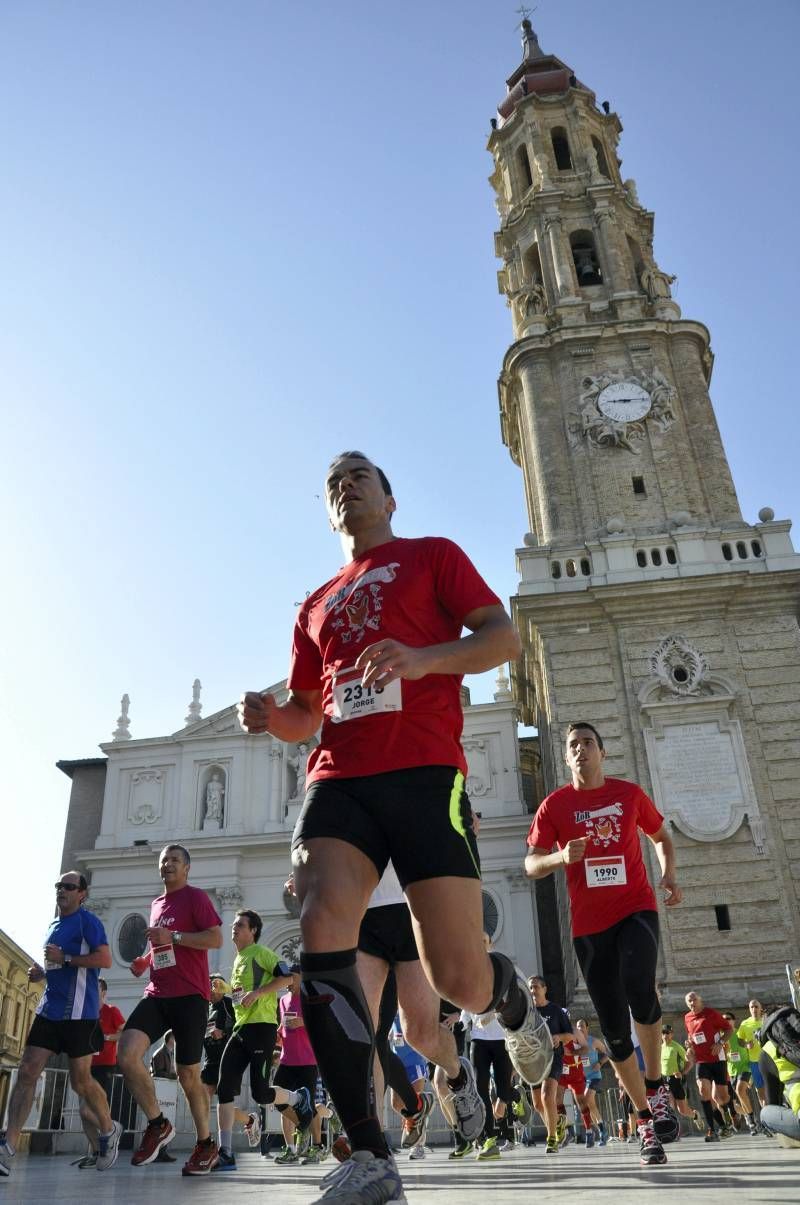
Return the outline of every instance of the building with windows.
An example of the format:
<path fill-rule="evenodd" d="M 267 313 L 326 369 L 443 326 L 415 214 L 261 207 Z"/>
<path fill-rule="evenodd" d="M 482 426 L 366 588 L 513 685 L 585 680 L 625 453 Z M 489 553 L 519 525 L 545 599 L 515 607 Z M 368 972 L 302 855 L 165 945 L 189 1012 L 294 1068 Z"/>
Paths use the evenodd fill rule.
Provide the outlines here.
<path fill-rule="evenodd" d="M 499 286 L 511 309 L 514 336 L 499 377 L 501 435 L 522 475 L 531 528 L 516 556 L 521 583 L 511 606 L 526 648 L 512 679 L 523 720 L 538 728 L 544 791 L 566 782 L 563 752 L 566 725 L 577 718 L 595 723 L 607 744 L 607 774 L 640 782 L 667 818 L 677 849 L 684 904 L 663 913 L 660 971 L 666 1008 L 677 1008 L 688 983 L 711 999 L 740 1004 L 755 994 L 766 1000 L 785 995 L 784 964 L 800 956 L 800 645 L 800 560 L 789 537 L 790 525 L 764 506 L 754 523 L 743 518 L 710 398 L 713 358 L 709 331 L 699 320 L 684 318 L 671 290 L 674 279 L 654 259 L 654 220 L 619 158 L 620 118 L 560 58 L 543 52 L 529 21 L 523 20 L 523 60 L 511 75 L 488 141 L 500 227 L 496 235 Z M 563 874 L 556 877 L 568 998 L 580 989 L 569 937 Z"/>
<path fill-rule="evenodd" d="M 10 1091 L 13 1071 L 18 1067 L 27 1036 L 38 1004 L 43 992 L 43 983 L 29 983 L 27 975 L 28 969 L 37 959 L 23 951 L 7 933 L 0 929 L 0 1120 L 4 1117 Z"/>

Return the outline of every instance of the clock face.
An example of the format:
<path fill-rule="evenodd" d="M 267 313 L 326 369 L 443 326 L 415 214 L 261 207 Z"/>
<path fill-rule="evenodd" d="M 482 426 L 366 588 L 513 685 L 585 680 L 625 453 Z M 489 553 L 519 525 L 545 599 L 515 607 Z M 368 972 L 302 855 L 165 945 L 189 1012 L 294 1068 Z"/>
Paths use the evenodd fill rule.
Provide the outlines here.
<path fill-rule="evenodd" d="M 611 383 L 601 391 L 597 399 L 598 409 L 606 416 L 617 422 L 629 422 L 636 421 L 646 416 L 651 408 L 652 402 L 649 393 L 637 383 L 629 381 Z"/>

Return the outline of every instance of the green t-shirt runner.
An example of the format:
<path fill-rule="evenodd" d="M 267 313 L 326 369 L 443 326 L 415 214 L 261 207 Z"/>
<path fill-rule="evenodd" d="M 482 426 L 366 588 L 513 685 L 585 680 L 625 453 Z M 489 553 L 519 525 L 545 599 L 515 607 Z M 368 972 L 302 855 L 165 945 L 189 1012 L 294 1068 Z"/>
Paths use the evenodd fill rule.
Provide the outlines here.
<path fill-rule="evenodd" d="M 663 1076 L 671 1076 L 682 1075 L 686 1065 L 686 1053 L 684 1047 L 673 1039 L 667 1044 L 662 1043 L 660 1051 L 661 1059 L 661 1071 Z"/>
<path fill-rule="evenodd" d="M 733 1031 L 726 1039 L 728 1073 L 733 1078 L 743 1071 L 750 1072 L 750 1053 L 744 1043 L 739 1037 L 737 1031 Z"/>
<path fill-rule="evenodd" d="M 763 1018 L 748 1017 L 744 1019 L 737 1029 L 736 1033 L 739 1039 L 744 1043 L 753 1043 L 747 1050 L 748 1060 L 752 1063 L 758 1063 L 761 1050 L 761 1045 L 756 1036 L 760 1029 L 763 1022 Z"/>
<path fill-rule="evenodd" d="M 257 998 L 247 1006 L 241 1004 L 242 996 L 257 989 L 283 972 L 281 961 L 276 953 L 267 947 L 254 943 L 247 946 L 238 953 L 233 964 L 230 979 L 235 1018 L 234 1032 L 238 1031 L 242 1026 L 259 1022 L 277 1024 L 278 995 L 274 992 Z"/>

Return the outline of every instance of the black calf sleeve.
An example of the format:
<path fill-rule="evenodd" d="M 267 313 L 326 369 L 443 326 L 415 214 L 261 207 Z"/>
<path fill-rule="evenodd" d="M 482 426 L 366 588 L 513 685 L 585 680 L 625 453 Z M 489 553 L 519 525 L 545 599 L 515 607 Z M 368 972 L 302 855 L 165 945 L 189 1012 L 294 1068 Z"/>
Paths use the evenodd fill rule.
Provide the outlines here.
<path fill-rule="evenodd" d="M 374 1037 L 369 1011 L 356 970 L 356 949 L 322 954 L 301 953 L 302 986 L 301 995 L 303 1018 L 316 1058 L 320 1073 L 354 1149 L 370 1150 L 381 1158 L 388 1157 L 388 1147 L 376 1114 L 372 1081 Z"/>

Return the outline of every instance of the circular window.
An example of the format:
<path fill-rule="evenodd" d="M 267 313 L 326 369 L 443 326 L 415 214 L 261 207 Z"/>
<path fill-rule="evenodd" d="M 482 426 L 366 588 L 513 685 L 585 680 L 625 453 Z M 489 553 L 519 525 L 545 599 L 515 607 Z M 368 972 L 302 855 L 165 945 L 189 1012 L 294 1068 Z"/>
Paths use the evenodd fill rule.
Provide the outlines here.
<path fill-rule="evenodd" d="M 492 896 L 488 892 L 482 891 L 483 921 L 484 930 L 491 940 L 493 939 L 498 930 L 499 920 L 499 912 L 497 904 Z"/>
<path fill-rule="evenodd" d="M 147 946 L 146 931 L 148 926 L 144 918 L 137 914 L 132 914 L 125 919 L 120 927 L 117 939 L 117 947 L 119 956 L 121 960 L 128 963 L 143 954 Z"/>

